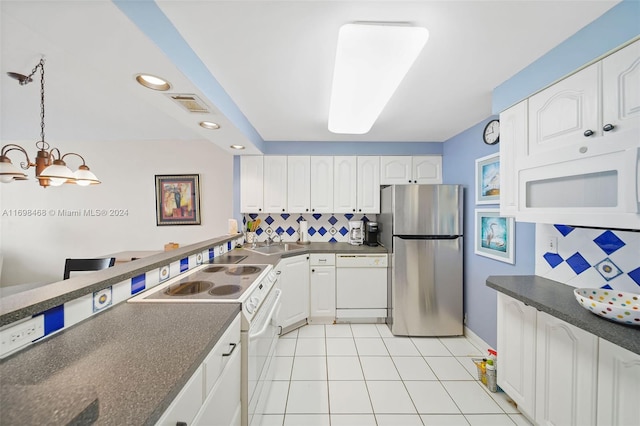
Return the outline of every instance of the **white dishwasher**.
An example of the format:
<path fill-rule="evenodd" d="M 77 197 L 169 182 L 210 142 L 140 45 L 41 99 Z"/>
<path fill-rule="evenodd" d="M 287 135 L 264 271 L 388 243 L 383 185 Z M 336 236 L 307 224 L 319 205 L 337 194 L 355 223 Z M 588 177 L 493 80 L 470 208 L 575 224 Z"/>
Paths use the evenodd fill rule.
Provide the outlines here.
<path fill-rule="evenodd" d="M 384 322 L 387 315 L 387 275 L 388 257 L 386 253 L 378 253 L 374 254 L 336 254 L 336 322 Z"/>

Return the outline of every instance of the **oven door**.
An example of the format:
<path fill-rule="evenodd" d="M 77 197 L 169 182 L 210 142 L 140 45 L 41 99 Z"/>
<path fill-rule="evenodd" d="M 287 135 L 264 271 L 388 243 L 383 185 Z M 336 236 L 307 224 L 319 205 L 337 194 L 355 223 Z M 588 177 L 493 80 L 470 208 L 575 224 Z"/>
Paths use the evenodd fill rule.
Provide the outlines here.
<path fill-rule="evenodd" d="M 274 287 L 267 297 L 251 324 L 246 334 L 247 346 L 247 383 L 248 389 L 246 394 L 248 398 L 248 424 L 259 424 L 261 420 L 261 415 L 256 415 L 261 412 L 271 384 L 273 372 L 270 367 L 276 348 L 279 335 L 279 328 L 276 323 L 280 307 L 281 291 Z"/>

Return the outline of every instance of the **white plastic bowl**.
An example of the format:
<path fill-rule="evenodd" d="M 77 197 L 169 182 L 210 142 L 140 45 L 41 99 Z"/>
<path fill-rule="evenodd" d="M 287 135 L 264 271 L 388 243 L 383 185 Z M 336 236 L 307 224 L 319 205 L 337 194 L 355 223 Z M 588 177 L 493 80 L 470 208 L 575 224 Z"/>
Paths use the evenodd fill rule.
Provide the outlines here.
<path fill-rule="evenodd" d="M 591 312 L 604 318 L 625 324 L 640 326 L 640 295 L 632 293 L 606 289 L 584 288 L 574 289 L 574 294 L 577 300 L 583 307 Z"/>

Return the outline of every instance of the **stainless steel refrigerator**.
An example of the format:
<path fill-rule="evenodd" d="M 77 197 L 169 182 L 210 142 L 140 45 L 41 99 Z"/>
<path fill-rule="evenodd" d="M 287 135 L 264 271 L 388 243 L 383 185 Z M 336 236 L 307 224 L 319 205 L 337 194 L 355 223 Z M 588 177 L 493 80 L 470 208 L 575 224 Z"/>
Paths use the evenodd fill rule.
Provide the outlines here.
<path fill-rule="evenodd" d="M 389 308 L 387 321 L 394 335 L 409 336 L 450 336 L 463 334 L 463 188 L 459 185 L 394 185 L 381 189 L 381 213 L 378 218 L 380 229 L 380 240 L 384 246 L 392 250 L 389 272 Z"/>

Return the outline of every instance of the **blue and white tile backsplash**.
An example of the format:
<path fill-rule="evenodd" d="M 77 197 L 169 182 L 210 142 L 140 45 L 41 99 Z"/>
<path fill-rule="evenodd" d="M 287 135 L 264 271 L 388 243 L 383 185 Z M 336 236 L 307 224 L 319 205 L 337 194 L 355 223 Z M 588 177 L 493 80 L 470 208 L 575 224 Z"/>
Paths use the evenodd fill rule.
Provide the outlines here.
<path fill-rule="evenodd" d="M 640 232 L 579 228 L 563 225 L 555 225 L 537 224 L 536 229 L 536 254 L 535 271 L 536 275 L 558 281 L 577 288 L 609 288 L 621 291 L 640 293 Z M 549 237 L 557 238 L 557 254 L 547 251 Z"/>
<path fill-rule="evenodd" d="M 242 229 L 246 230 L 246 226 L 247 222 L 260 219 L 260 224 L 256 232 L 258 241 L 265 241 L 269 235 L 281 235 L 282 241 L 289 242 L 299 241 L 299 226 L 298 222 L 305 219 L 308 223 L 309 242 L 348 242 L 348 222 L 351 220 L 376 221 L 376 214 L 322 214 L 318 213 L 314 214 L 276 214 L 246 214 L 243 218 L 243 225 Z"/>

